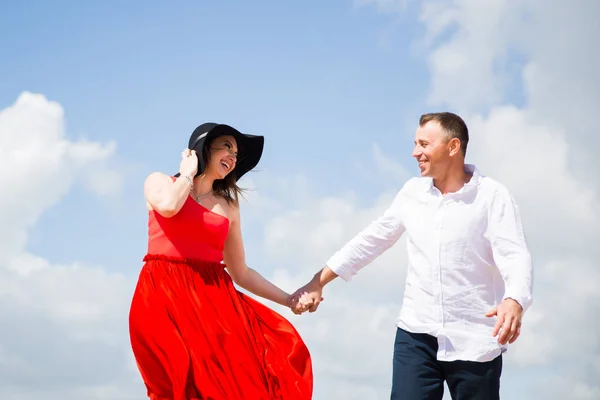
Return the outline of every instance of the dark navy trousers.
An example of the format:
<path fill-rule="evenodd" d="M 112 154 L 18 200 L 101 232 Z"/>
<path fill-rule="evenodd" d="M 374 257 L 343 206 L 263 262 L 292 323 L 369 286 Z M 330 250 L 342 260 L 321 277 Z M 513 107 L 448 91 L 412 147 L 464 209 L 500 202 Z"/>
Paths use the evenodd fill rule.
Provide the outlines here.
<path fill-rule="evenodd" d="M 499 400 L 500 380 L 502 369 L 502 355 L 489 362 L 454 361 L 450 362 L 437 361 L 436 356 L 438 348 L 437 339 L 431 335 L 410 333 L 398 328 L 395 340 L 393 362 L 393 372 L 391 400 L 442 400 L 444 380 L 446 382 L 453 400 Z"/>

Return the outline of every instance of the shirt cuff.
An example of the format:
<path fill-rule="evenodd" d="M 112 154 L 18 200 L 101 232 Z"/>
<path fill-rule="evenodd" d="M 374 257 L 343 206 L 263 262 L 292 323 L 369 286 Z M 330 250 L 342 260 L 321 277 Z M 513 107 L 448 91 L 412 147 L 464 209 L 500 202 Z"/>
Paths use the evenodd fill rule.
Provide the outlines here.
<path fill-rule="evenodd" d="M 522 308 L 524 313 L 528 309 L 532 302 L 532 300 L 531 296 L 523 295 L 515 294 L 517 293 L 507 291 L 503 299 L 508 299 L 508 298 L 512 299 L 518 303 Z"/>
<path fill-rule="evenodd" d="M 345 263 L 338 254 L 334 254 L 327 262 L 326 265 L 339 277 L 345 281 L 350 281 L 356 273 L 352 267 L 351 267 L 347 261 Z"/>

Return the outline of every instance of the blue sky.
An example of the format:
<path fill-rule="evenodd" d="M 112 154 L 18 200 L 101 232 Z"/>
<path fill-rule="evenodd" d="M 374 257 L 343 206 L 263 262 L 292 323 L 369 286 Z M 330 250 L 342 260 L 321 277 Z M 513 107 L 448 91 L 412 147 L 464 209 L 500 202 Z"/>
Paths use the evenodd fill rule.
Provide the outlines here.
<path fill-rule="evenodd" d="M 346 0 L 320 5 L 271 2 L 218 4 L 188 1 L 169 6 L 162 2 L 69 2 L 50 3 L 38 1 L 31 5 L 13 3 L 0 17 L 0 43 L 10 61 L 0 64 L 0 75 L 11 78 L 0 81 L 0 104 L 8 107 L 22 90 L 41 93 L 65 107 L 68 136 L 118 142 L 117 155 L 127 179 L 120 204 L 100 205 L 76 189 L 55 209 L 49 210 L 33 233 L 30 247 L 61 263 L 74 258 L 118 268 L 135 263 L 144 247 L 144 212 L 139 206 L 143 178 L 152 170 L 177 171 L 179 155 L 194 127 L 207 120 L 228 122 L 240 129 L 266 135 L 266 148 L 260 170 L 279 170 L 290 176 L 299 173 L 320 178 L 310 180 L 315 190 L 325 195 L 360 183 L 366 192 L 360 200 L 371 200 L 387 181 L 361 178 L 356 161 L 373 162 L 364 148 L 378 142 L 389 155 L 407 164 L 415 124 L 427 85 L 424 61 L 410 56 L 411 38 L 419 28 L 408 15 L 397 26 L 370 8 L 353 8 Z M 91 236 L 79 235 L 78 228 L 91 229 Z M 100 243 L 111 252 L 98 252 Z M 389 34 L 390 25 L 396 32 Z"/>
<path fill-rule="evenodd" d="M 600 167 L 594 150 L 599 143 L 590 117 L 600 105 L 600 55 L 590 53 L 600 32 L 598 2 L 579 0 L 576 5 L 542 2 L 480 2 L 476 0 L 335 0 L 324 2 L 213 2 L 105 1 L 3 2 L 0 19 L 0 184 L 10 188 L 0 199 L 0 246 L 15 246 L 9 258 L 0 250 L 0 323 L 9 328 L 0 334 L 0 377 L 0 398 L 20 394 L 14 400 L 80 398 L 95 400 L 134 400 L 144 393 L 128 347 L 126 318 L 131 292 L 146 249 L 146 212 L 143 202 L 143 180 L 152 171 L 176 173 L 182 151 L 193 128 L 205 121 L 227 122 L 243 131 L 266 136 L 265 152 L 258 169 L 240 182 L 254 189 L 243 206 L 243 228 L 249 264 L 289 291 L 304 283 L 334 251 L 385 209 L 395 192 L 417 169 L 410 156 L 414 131 L 420 113 L 443 110 L 459 111 L 471 129 L 468 159 L 509 188 L 520 205 L 536 268 L 535 301 L 526 317 L 523 335 L 507 355 L 503 383 L 504 398 L 591 399 L 600 397 L 597 335 L 598 325 L 588 317 L 600 309 L 597 237 L 600 233 Z M 316 367 L 316 400 L 342 398 L 378 399 L 388 396 L 393 325 L 401 302 L 406 264 L 406 249 L 399 243 L 350 284 L 335 282 L 325 292 L 326 301 L 317 314 L 291 318 L 310 346 Z M 100 153 L 101 146 L 114 141 L 117 150 L 110 156 L 83 155 L 79 163 L 49 147 L 49 158 L 70 169 L 46 169 L 44 154 L 26 150 L 34 145 L 19 133 L 51 145 L 59 139 L 69 148 L 83 138 Z M 49 139 L 62 119 L 53 115 L 49 103 L 28 97 L 12 108 L 23 91 L 41 95 L 63 107 L 67 138 Z M 96 175 L 121 184 L 106 197 L 90 189 Z M 58 349 L 75 349 L 46 357 L 36 349 L 55 343 Z M 62 378 L 33 372 L 62 371 Z M 38 174 L 28 173 L 24 166 L 36 166 Z"/>

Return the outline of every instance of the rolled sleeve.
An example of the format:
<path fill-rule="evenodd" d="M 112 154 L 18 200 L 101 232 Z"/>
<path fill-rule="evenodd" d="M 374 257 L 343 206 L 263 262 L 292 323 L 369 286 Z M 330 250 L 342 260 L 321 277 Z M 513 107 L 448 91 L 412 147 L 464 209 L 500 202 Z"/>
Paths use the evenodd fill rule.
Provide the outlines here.
<path fill-rule="evenodd" d="M 358 271 L 366 266 L 394 244 L 401 237 L 405 230 L 402 220 L 402 209 L 401 205 L 402 191 L 400 191 L 390 206 L 381 217 L 374 221 L 370 224 L 329 259 L 326 264 L 330 269 L 345 281 L 349 281 Z"/>
<path fill-rule="evenodd" d="M 519 303 L 525 312 L 533 302 L 533 269 L 532 260 L 524 232 L 518 206 L 507 190 L 500 190 L 496 195 L 490 209 L 490 213 L 488 231 L 494 260 L 505 282 L 505 290 L 504 299 L 511 298 Z"/>

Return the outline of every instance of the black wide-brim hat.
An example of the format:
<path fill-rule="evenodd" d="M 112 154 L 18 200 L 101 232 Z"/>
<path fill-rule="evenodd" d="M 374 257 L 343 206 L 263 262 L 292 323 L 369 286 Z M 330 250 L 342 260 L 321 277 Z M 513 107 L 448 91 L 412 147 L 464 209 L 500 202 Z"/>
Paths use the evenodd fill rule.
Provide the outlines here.
<path fill-rule="evenodd" d="M 234 137 L 237 143 L 238 151 L 236 165 L 232 172 L 234 174 L 236 181 L 255 167 L 259 162 L 263 153 L 264 141 L 264 136 L 246 134 L 242 133 L 236 129 L 228 125 L 209 122 L 196 127 L 189 139 L 188 148 L 191 150 L 195 150 L 198 158 L 198 175 L 202 173 L 206 168 L 205 161 L 202 155 L 206 145 L 212 142 L 212 140 L 220 136 L 229 135 Z"/>

